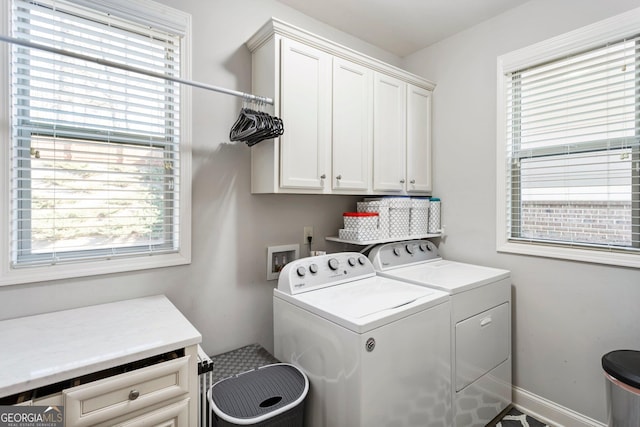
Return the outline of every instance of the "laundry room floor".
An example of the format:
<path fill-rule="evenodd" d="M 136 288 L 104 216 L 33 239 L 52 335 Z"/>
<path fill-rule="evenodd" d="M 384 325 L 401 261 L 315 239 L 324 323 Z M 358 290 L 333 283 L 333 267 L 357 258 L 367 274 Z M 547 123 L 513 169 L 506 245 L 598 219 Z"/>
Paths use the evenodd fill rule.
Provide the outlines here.
<path fill-rule="evenodd" d="M 235 350 L 212 357 L 214 364 L 214 369 L 212 377 L 212 384 L 207 384 L 209 386 L 221 379 L 226 378 L 235 374 L 273 363 L 278 363 L 278 360 L 262 347 L 258 344 L 253 344 Z M 499 421 L 491 423 L 486 427 L 552 427 L 540 421 L 529 415 L 523 413 L 515 408 L 511 408 Z"/>

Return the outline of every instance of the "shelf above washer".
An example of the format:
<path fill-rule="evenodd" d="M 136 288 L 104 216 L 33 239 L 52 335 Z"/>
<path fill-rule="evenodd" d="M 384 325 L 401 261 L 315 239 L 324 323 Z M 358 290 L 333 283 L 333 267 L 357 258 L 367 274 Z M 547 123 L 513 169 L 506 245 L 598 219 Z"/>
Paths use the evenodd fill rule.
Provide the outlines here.
<path fill-rule="evenodd" d="M 366 246 L 392 242 L 401 241 L 433 238 L 440 237 L 444 234 L 441 233 L 429 233 L 431 234 L 416 235 L 401 237 L 391 237 L 387 238 L 370 240 L 362 241 L 358 241 L 341 239 L 338 237 L 326 237 L 325 240 L 330 241 L 342 243 L 362 246 Z"/>

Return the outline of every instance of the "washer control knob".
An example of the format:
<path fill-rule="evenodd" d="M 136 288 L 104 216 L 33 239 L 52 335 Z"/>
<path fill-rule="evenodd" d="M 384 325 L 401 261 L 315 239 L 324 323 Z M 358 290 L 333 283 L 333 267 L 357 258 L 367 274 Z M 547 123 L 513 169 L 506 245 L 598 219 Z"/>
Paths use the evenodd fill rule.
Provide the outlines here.
<path fill-rule="evenodd" d="M 413 254 L 414 253 L 414 249 L 413 245 L 409 244 L 408 243 L 405 247 L 407 252 L 410 254 Z"/>
<path fill-rule="evenodd" d="M 306 271 L 305 267 L 301 266 L 299 267 L 298 267 L 296 271 L 298 276 L 300 277 L 304 277 L 306 273 Z"/>
<path fill-rule="evenodd" d="M 419 245 L 419 247 L 420 251 L 425 252 L 425 251 L 429 250 L 427 245 L 423 243 Z"/>
<path fill-rule="evenodd" d="M 362 256 L 358 258 L 358 263 L 363 266 L 365 265 L 366 261 L 365 257 Z"/>
<path fill-rule="evenodd" d="M 400 249 L 398 247 L 394 247 L 393 250 L 393 254 L 397 256 L 400 256 Z"/>
<path fill-rule="evenodd" d="M 318 266 L 315 264 L 311 264 L 309 267 L 309 271 L 314 274 L 316 274 L 318 271 Z"/>
<path fill-rule="evenodd" d="M 339 266 L 339 263 L 337 259 L 333 258 L 332 258 L 328 260 L 328 265 L 331 270 L 337 270 Z"/>
<path fill-rule="evenodd" d="M 356 264 L 356 259 L 352 257 L 351 256 L 348 260 L 348 264 L 352 267 L 354 267 Z"/>

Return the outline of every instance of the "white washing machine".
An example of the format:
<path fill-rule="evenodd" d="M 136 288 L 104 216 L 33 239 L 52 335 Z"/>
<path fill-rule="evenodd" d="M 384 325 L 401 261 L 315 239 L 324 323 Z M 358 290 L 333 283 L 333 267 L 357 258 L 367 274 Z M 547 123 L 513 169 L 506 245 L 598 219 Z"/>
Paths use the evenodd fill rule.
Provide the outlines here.
<path fill-rule="evenodd" d="M 447 427 L 452 425 L 450 347 L 450 299 L 448 293 L 377 276 L 370 261 L 360 253 L 337 253 L 292 261 L 281 271 L 277 288 L 274 292 L 274 338 L 275 356 L 282 361 L 294 364 L 308 375 L 310 387 L 305 409 L 306 427 L 371 427 L 394 426 Z"/>
<path fill-rule="evenodd" d="M 461 427 L 483 427 L 512 403 L 511 314 L 510 271 L 444 260 L 440 257 L 436 245 L 424 239 L 380 245 L 372 249 L 369 257 L 379 275 L 444 291 L 451 295 L 451 321 L 450 325 L 452 349 L 452 390 L 454 417 L 454 425 Z"/>

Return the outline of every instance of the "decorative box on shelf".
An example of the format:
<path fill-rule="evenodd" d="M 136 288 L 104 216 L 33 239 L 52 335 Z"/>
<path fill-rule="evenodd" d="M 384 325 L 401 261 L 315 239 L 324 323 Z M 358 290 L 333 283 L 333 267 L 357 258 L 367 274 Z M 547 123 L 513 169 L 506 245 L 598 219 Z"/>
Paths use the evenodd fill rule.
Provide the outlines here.
<path fill-rule="evenodd" d="M 378 240 L 380 237 L 379 231 L 374 228 L 372 229 L 340 229 L 338 238 L 347 241 L 357 241 Z"/>

